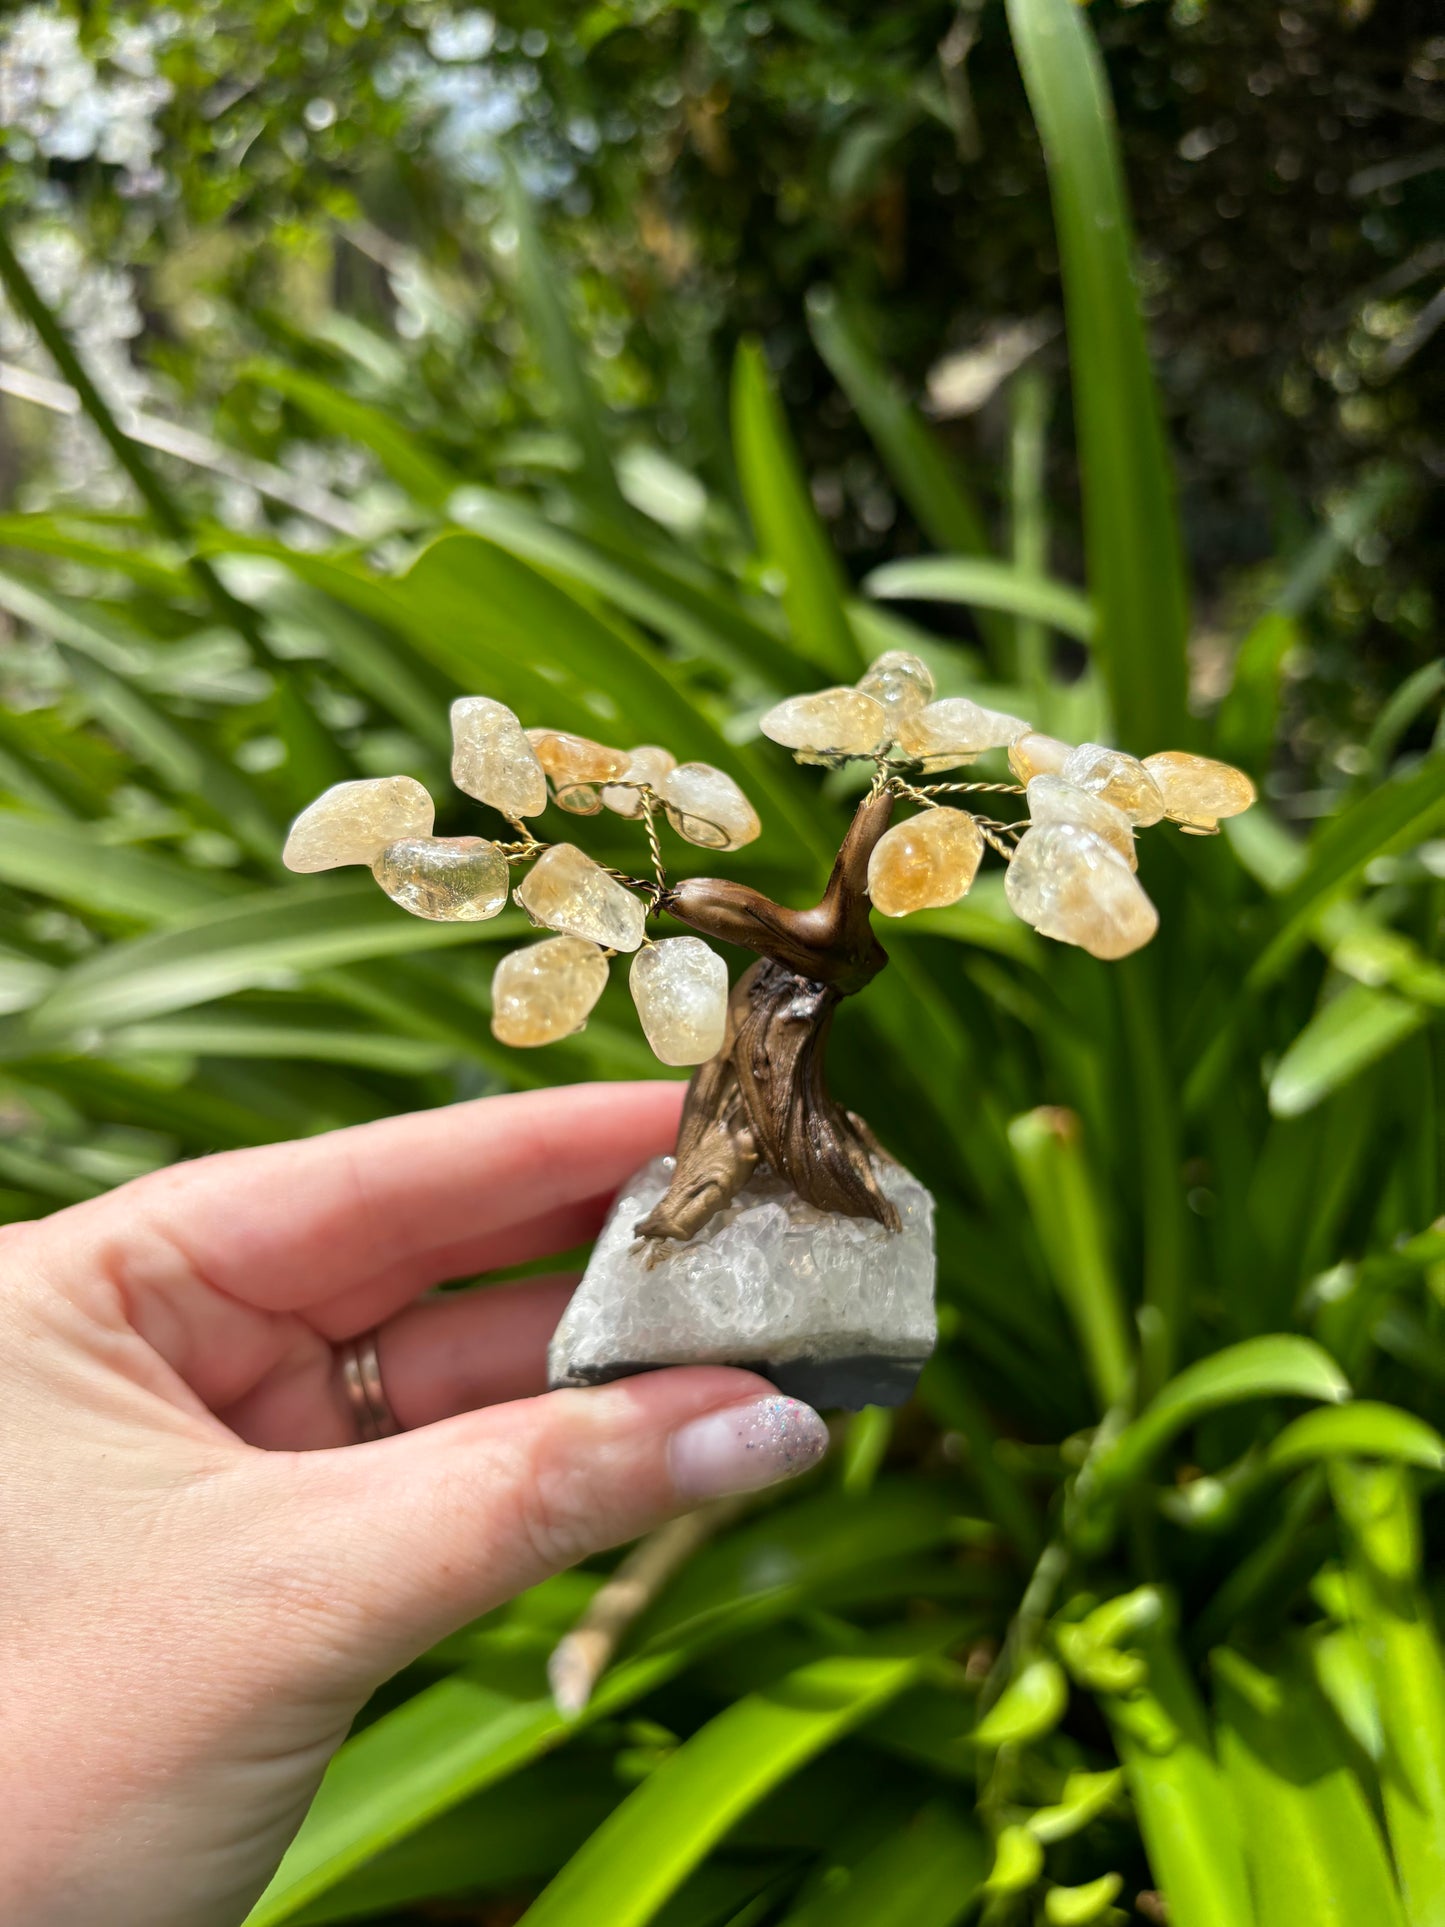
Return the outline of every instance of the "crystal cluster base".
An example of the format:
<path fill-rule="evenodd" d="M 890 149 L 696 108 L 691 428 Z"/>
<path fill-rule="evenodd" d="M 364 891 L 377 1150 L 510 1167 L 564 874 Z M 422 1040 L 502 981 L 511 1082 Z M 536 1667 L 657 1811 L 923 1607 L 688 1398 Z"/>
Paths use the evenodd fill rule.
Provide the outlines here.
<path fill-rule="evenodd" d="M 723 1363 L 755 1369 L 790 1395 L 822 1408 L 901 1404 L 935 1345 L 933 1198 L 913 1176 L 895 1163 L 877 1163 L 879 1185 L 900 1211 L 902 1230 L 893 1234 L 875 1221 L 819 1212 L 764 1169 L 692 1241 L 651 1243 L 635 1238 L 634 1227 L 665 1194 L 674 1160 L 659 1157 L 638 1171 L 618 1196 L 586 1270 L 551 1342 L 548 1373 L 552 1387 L 591 1385 L 660 1366 Z"/>

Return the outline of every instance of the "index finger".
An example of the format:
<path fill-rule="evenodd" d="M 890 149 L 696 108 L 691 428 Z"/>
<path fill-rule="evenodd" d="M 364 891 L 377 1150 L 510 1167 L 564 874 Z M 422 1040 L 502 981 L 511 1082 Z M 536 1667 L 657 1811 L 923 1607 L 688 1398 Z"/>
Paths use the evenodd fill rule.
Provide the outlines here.
<path fill-rule="evenodd" d="M 612 1195 L 646 1158 L 671 1148 L 685 1086 L 659 1082 L 565 1087 L 482 1099 L 356 1126 L 285 1144 L 234 1151 L 167 1168 L 65 1215 L 90 1219 L 95 1230 L 121 1246 L 132 1289 L 145 1283 L 148 1245 L 171 1286 L 178 1254 L 196 1279 L 259 1311 L 300 1311 L 334 1335 L 364 1328 L 438 1281 L 564 1249 L 589 1235 Z M 315 1318 L 336 1300 L 338 1315 Z"/>

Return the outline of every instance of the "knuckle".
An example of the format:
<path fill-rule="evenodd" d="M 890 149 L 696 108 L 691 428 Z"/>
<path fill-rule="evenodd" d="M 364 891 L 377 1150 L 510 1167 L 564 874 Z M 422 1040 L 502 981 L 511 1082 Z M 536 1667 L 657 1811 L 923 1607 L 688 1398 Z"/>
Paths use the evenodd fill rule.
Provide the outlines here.
<path fill-rule="evenodd" d="M 524 1543 L 540 1564 L 554 1570 L 573 1565 L 608 1542 L 606 1512 L 589 1465 L 544 1452 L 537 1455 L 519 1485 L 517 1497 L 517 1523 Z"/>

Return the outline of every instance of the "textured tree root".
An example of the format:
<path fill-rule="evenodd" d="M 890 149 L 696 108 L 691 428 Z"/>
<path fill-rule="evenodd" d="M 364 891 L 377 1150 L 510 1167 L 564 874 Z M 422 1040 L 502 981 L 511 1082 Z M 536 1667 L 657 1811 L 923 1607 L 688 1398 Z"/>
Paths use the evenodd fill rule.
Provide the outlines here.
<path fill-rule="evenodd" d="M 664 906 L 680 920 L 703 932 L 763 953 L 731 991 L 724 1046 L 693 1075 L 677 1140 L 675 1172 L 667 1194 L 636 1229 L 645 1240 L 690 1239 L 743 1188 L 761 1160 L 819 1211 L 874 1219 L 893 1231 L 901 1229 L 897 1209 L 880 1189 L 873 1168 L 880 1149 L 864 1123 L 833 1100 L 825 1081 L 825 1051 L 834 1011 L 843 997 L 863 988 L 888 961 L 868 921 L 866 878 L 868 856 L 890 820 L 892 799 L 885 791 L 860 804 L 820 904 L 803 911 L 790 911 L 742 885 L 714 879 L 691 879 L 664 897 Z"/>

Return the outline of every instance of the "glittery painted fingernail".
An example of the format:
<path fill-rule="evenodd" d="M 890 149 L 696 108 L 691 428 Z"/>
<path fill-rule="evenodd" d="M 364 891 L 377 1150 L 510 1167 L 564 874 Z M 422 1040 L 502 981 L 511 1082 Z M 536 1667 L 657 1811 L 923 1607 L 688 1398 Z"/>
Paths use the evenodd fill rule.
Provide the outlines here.
<path fill-rule="evenodd" d="M 810 1407 L 790 1398 L 777 1395 L 718 1410 L 681 1428 L 670 1440 L 669 1464 L 678 1494 L 690 1500 L 705 1500 L 761 1488 L 797 1476 L 817 1463 L 828 1449 L 829 1437 L 824 1421 Z"/>

